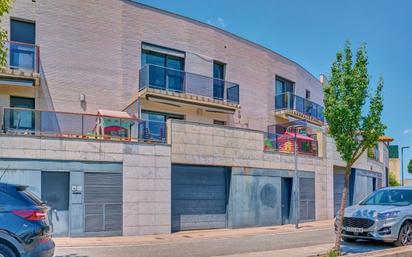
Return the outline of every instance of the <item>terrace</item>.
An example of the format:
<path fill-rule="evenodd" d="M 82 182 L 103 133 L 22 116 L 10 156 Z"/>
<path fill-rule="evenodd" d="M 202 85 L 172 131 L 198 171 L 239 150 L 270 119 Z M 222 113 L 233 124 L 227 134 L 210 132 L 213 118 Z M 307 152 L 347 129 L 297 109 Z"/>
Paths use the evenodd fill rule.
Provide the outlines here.
<path fill-rule="evenodd" d="M 37 110 L 20 108 L 14 108 L 2 107 L 0 112 L 1 118 L 1 134 L 5 135 L 24 136 L 31 136 L 91 140 L 120 141 L 142 142 L 155 143 L 166 143 L 166 124 L 161 122 L 148 121 L 136 119 L 135 116 L 124 112 L 100 110 L 97 114 L 85 114 L 62 112 Z"/>
<path fill-rule="evenodd" d="M 229 113 L 234 113 L 239 107 L 239 85 L 231 82 L 201 75 L 177 70 L 155 65 L 146 65 L 140 70 L 139 83 L 139 96 L 149 101 L 159 102 L 178 106 L 187 104 L 191 105 L 202 106 L 214 110 Z"/>
<path fill-rule="evenodd" d="M 295 145 L 295 130 L 292 126 L 283 125 L 272 125 L 268 127 L 268 131 L 265 135 L 264 144 L 264 150 L 269 151 L 285 153 L 293 154 Z M 319 156 L 319 146 L 317 138 L 317 133 L 312 129 L 308 127 L 300 127 L 296 129 L 296 148 L 298 154 L 308 155 L 315 156 Z"/>

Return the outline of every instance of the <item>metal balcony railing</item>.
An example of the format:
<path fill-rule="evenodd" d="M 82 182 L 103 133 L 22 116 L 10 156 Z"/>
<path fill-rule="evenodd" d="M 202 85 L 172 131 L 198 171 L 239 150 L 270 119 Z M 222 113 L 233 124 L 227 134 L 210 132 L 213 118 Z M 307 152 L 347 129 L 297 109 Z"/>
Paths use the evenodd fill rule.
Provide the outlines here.
<path fill-rule="evenodd" d="M 273 151 L 294 154 L 294 133 L 290 132 L 286 132 L 283 134 L 269 133 L 265 133 L 264 146 L 264 151 Z M 318 156 L 318 141 L 314 138 L 310 136 L 303 135 L 297 134 L 296 139 L 297 153 L 307 155 Z"/>
<path fill-rule="evenodd" d="M 0 47 L 6 50 L 7 54 L 7 62 L 6 67 L 14 70 L 18 70 L 28 72 L 34 72 L 39 73 L 39 47 L 35 45 L 31 44 L 24 43 L 12 41 L 0 41 Z"/>
<path fill-rule="evenodd" d="M 202 96 L 231 103 L 239 104 L 239 85 L 234 83 L 219 79 L 173 69 L 155 65 L 146 65 L 140 70 L 139 83 L 139 90 L 146 88 L 152 88 L 175 92 Z"/>
<path fill-rule="evenodd" d="M 166 136 L 167 134 L 165 122 L 149 121 L 136 119 L 87 114 L 70 113 L 66 112 L 44 111 L 20 108 L 11 108 L 5 107 L 0 109 L 1 121 L 1 133 L 20 136 L 29 135 L 46 137 L 87 139 L 114 141 L 140 141 L 160 143 L 166 143 Z"/>
<path fill-rule="evenodd" d="M 304 98 L 288 92 L 281 94 L 275 96 L 275 111 L 288 110 L 295 110 L 303 114 L 308 115 L 321 121 L 324 122 L 323 107 L 320 105 Z"/>

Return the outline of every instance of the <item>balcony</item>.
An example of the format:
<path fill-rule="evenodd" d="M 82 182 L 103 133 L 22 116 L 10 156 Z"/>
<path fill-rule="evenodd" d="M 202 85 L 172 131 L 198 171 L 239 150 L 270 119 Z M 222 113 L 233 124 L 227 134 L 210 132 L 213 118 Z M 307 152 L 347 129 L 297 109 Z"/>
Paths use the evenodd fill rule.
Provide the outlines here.
<path fill-rule="evenodd" d="M 231 113 L 235 112 L 239 107 L 239 85 L 234 83 L 214 78 L 159 66 L 153 65 L 146 65 L 140 70 L 139 89 L 139 96 L 144 97 L 149 100 L 180 105 L 181 104 L 187 104 L 206 107 L 220 111 Z"/>
<path fill-rule="evenodd" d="M 6 60 L 6 66 L 0 69 L 0 84 L 9 85 L 13 85 L 34 86 L 39 84 L 39 47 L 35 45 L 17 42 L 9 41 L 3 41 L 0 47 L 5 48 L 7 53 Z"/>
<path fill-rule="evenodd" d="M 284 93 L 275 96 L 275 115 L 281 117 L 291 116 L 298 119 L 303 119 L 316 125 L 321 126 L 324 124 L 323 107 L 318 104 L 299 96 L 289 93 Z"/>
<path fill-rule="evenodd" d="M 9 108 L 5 107 L 0 109 L 2 118 L 0 135 L 27 136 L 32 136 L 89 140 L 122 141 L 158 143 L 166 143 L 166 123 L 160 122 L 140 120 L 124 112 L 109 112 L 114 114 L 113 116 L 97 114 L 85 114 L 37 110 L 18 108 Z"/>

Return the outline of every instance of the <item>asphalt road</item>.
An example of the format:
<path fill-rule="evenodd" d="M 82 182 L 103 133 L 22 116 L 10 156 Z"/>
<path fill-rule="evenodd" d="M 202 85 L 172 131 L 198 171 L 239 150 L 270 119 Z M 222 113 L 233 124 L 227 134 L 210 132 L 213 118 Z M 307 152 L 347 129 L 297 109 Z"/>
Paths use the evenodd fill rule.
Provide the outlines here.
<path fill-rule="evenodd" d="M 245 235 L 241 236 L 223 238 L 189 239 L 176 242 L 163 242 L 143 243 L 138 245 L 126 246 L 100 246 L 75 248 L 77 247 L 59 248 L 56 249 L 56 256 L 63 257 L 163 257 L 204 257 L 253 252 L 276 250 L 316 245 L 332 243 L 334 239 L 334 235 L 332 229 L 322 229 L 322 230 L 272 234 Z M 362 242 L 354 244 L 343 243 L 343 248 L 344 252 L 356 253 L 388 248 L 393 246 L 386 244 Z"/>

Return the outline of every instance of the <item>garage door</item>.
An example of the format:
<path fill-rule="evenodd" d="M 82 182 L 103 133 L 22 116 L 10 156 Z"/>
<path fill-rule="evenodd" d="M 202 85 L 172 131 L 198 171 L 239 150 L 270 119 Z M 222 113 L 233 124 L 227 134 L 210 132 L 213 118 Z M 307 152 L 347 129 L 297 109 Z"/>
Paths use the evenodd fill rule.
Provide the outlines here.
<path fill-rule="evenodd" d="M 172 231 L 199 229 L 226 228 L 226 210 L 228 194 L 229 175 L 230 173 L 228 169 L 223 167 L 186 166 L 186 165 L 172 165 Z"/>
<path fill-rule="evenodd" d="M 97 173 L 87 172 L 84 176 L 85 189 L 84 192 L 85 214 L 85 233 L 98 233 L 108 235 L 121 235 L 122 231 L 122 173 L 102 173 L 104 172 Z"/>
<path fill-rule="evenodd" d="M 334 172 L 334 181 L 333 179 L 334 187 L 334 215 L 338 215 L 337 214 L 339 210 L 344 186 L 345 173 L 343 168 L 339 168 L 335 167 Z M 352 190 L 353 186 L 353 182 L 350 182 L 348 195 L 347 196 L 347 204 L 345 205 L 349 206 L 352 201 L 351 200 L 351 195 L 350 191 Z M 351 176 L 353 176 L 354 172 L 353 171 Z"/>
<path fill-rule="evenodd" d="M 299 178 L 299 199 L 300 207 L 299 205 L 300 215 L 300 220 L 303 221 L 311 221 L 315 220 L 315 179 L 313 178 Z"/>

